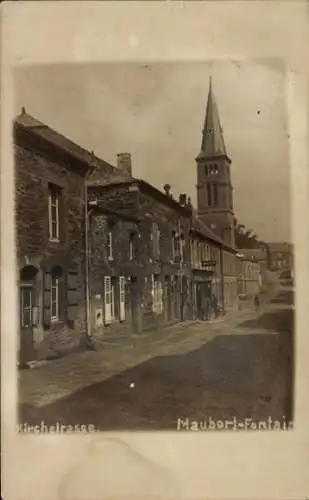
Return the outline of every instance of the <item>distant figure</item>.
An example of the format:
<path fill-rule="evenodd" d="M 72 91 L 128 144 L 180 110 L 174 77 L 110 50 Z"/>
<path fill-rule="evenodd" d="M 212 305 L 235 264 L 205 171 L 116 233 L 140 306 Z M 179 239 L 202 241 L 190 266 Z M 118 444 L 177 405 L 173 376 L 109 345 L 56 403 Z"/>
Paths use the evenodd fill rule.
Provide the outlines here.
<path fill-rule="evenodd" d="M 256 295 L 254 301 L 254 305 L 258 313 L 259 310 L 260 304 L 260 302 L 259 297 Z"/>

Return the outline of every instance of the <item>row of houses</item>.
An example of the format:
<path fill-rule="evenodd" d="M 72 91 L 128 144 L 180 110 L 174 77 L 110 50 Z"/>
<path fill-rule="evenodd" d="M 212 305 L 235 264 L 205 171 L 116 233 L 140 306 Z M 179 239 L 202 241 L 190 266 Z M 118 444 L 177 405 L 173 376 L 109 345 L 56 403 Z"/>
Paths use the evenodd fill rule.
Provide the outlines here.
<path fill-rule="evenodd" d="M 16 171 L 16 242 L 20 323 L 20 355 L 21 363 L 36 359 L 46 359 L 98 342 L 110 335 L 119 335 L 154 330 L 176 322 L 194 319 L 209 319 L 212 314 L 225 314 L 238 309 L 242 295 L 257 294 L 263 278 L 259 264 L 222 239 L 203 222 L 193 208 L 190 199 L 183 193 L 177 200 L 170 194 L 170 186 L 165 186 L 163 191 L 146 182 L 133 176 L 130 153 L 118 154 L 116 166 L 111 165 L 66 138 L 30 115 L 24 109 L 14 122 L 14 148 Z"/>

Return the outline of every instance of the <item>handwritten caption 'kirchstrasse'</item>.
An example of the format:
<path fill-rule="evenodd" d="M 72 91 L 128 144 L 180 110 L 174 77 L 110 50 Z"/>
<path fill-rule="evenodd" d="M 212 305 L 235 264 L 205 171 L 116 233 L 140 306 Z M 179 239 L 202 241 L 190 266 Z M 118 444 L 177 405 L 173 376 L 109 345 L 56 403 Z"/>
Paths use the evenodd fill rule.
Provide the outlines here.
<path fill-rule="evenodd" d="M 81 424 L 67 425 L 57 422 L 53 425 L 48 425 L 43 421 L 41 421 L 40 424 L 35 425 L 31 425 L 27 423 L 23 423 L 18 425 L 18 432 L 26 434 L 52 434 L 75 433 L 89 433 L 98 432 L 95 426 L 91 424 Z"/>
<path fill-rule="evenodd" d="M 293 430 L 293 422 L 287 420 L 285 416 L 280 420 L 275 420 L 269 417 L 265 420 L 254 420 L 250 418 L 245 418 L 242 420 L 238 420 L 235 416 L 230 420 L 216 420 L 210 417 L 206 417 L 202 420 L 195 420 L 188 418 L 177 418 L 177 430 L 200 431 L 225 430 L 239 431 L 246 430 Z"/>

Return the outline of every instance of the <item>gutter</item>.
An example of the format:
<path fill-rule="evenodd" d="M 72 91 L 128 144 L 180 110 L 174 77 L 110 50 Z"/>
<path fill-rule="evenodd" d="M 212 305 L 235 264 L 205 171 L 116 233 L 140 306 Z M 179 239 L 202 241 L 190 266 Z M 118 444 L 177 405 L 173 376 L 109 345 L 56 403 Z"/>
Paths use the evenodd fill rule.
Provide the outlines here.
<path fill-rule="evenodd" d="M 220 252 L 220 263 L 221 285 L 222 306 L 222 310 L 224 316 L 225 314 L 225 303 L 224 284 L 224 278 L 223 259 L 223 250 L 221 247 Z"/>
<path fill-rule="evenodd" d="M 96 166 L 92 166 L 88 171 L 85 176 L 84 189 L 84 203 L 85 233 L 85 288 L 86 322 L 86 347 L 92 348 L 92 344 L 91 321 L 90 294 L 89 285 L 89 216 L 92 210 L 92 209 L 88 210 L 88 192 L 87 179 L 93 172 Z"/>

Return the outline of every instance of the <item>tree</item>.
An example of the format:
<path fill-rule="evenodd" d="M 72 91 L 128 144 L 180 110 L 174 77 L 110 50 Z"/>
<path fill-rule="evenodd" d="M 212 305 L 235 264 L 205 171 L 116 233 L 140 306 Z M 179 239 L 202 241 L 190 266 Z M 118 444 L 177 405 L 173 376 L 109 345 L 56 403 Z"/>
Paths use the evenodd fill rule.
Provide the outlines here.
<path fill-rule="evenodd" d="M 251 229 L 247 229 L 245 225 L 240 223 L 236 218 L 234 222 L 235 228 L 235 241 L 236 247 L 240 248 L 244 248 L 255 249 L 263 247 L 263 242 L 261 242 L 255 232 Z"/>

